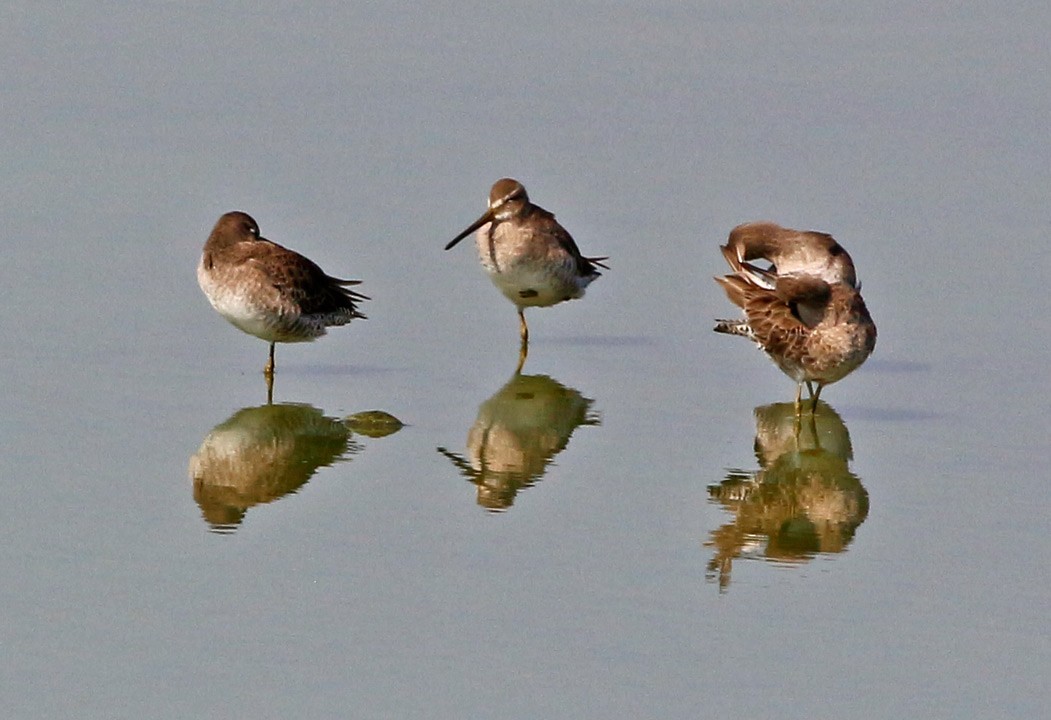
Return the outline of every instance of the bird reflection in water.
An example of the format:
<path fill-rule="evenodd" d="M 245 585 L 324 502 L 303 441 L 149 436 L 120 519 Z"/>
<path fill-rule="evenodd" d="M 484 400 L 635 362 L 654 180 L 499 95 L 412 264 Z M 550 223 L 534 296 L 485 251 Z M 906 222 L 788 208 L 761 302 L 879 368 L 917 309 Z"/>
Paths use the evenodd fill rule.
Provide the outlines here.
<path fill-rule="evenodd" d="M 353 431 L 372 437 L 393 433 L 402 426 L 393 416 L 380 412 L 361 413 L 343 420 L 325 416 L 321 410 L 306 404 L 267 404 L 262 406 L 241 409 L 210 432 L 190 460 L 189 474 L 192 481 L 194 498 L 212 531 L 222 533 L 235 532 L 250 507 L 271 502 L 298 490 L 321 468 L 346 460 L 364 448 L 353 439 Z"/>
<path fill-rule="evenodd" d="M 556 455 L 566 447 L 574 430 L 581 425 L 600 426 L 600 417 L 590 411 L 592 400 L 544 375 L 523 375 L 515 373 L 511 380 L 480 405 L 476 421 L 467 434 L 467 458 L 439 446 L 438 451 L 451 460 L 466 478 L 477 486 L 477 503 L 488 510 L 498 513 L 511 507 L 519 490 L 533 485 L 541 479 Z"/>
<path fill-rule="evenodd" d="M 861 482 L 847 467 L 853 456 L 848 430 L 838 414 L 827 403 L 819 402 L 813 416 L 797 416 L 794 403 L 781 403 L 757 407 L 754 412 L 756 423 L 755 452 L 760 468 L 756 471 L 733 470 L 722 482 L 708 487 L 710 499 L 734 515 L 734 520 L 714 530 L 705 545 L 716 549 L 708 566 L 708 579 L 718 581 L 721 592 L 729 586 L 733 560 L 740 557 L 759 557 L 776 563 L 803 564 L 819 553 L 843 553 L 869 512 L 868 495 Z"/>

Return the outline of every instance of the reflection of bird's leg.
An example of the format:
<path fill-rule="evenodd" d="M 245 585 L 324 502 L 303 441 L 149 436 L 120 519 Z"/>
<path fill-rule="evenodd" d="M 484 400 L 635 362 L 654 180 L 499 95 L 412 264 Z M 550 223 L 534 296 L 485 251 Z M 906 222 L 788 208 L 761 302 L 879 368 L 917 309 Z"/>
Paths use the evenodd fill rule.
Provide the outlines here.
<path fill-rule="evenodd" d="M 706 571 L 706 575 L 710 580 L 718 578 L 719 592 L 724 593 L 729 587 L 731 577 L 733 556 L 719 557 L 717 553 L 707 564 Z"/>
<path fill-rule="evenodd" d="M 521 342 L 518 363 L 515 372 L 516 375 L 520 373 L 525 362 L 528 352 L 528 338 L 529 336 L 527 324 L 524 315 L 524 308 L 518 308 L 518 314 L 520 322 L 520 338 Z"/>
<path fill-rule="evenodd" d="M 520 335 L 523 346 L 528 345 L 528 329 L 524 315 L 524 310 L 520 307 L 518 310 L 518 314 L 520 321 Z"/>
<path fill-rule="evenodd" d="M 271 341 L 269 349 L 269 359 L 267 364 L 264 368 L 264 375 L 272 379 L 275 366 L 275 362 L 274 358 L 275 354 L 275 343 Z"/>
<path fill-rule="evenodd" d="M 823 383 L 818 383 L 816 392 L 812 394 L 813 400 L 811 411 L 812 414 L 816 413 L 819 396 L 821 391 L 823 387 Z"/>
<path fill-rule="evenodd" d="M 818 420 L 817 405 L 815 411 L 810 413 L 810 434 L 813 435 L 813 449 L 817 450 L 821 450 L 821 435 L 818 434 Z"/>
<path fill-rule="evenodd" d="M 519 376 L 526 360 L 528 352 L 528 343 L 524 338 L 520 345 L 520 349 L 518 361 L 514 374 Z"/>
<path fill-rule="evenodd" d="M 265 375 L 265 379 L 267 387 L 267 405 L 272 405 L 273 391 L 273 372 Z"/>

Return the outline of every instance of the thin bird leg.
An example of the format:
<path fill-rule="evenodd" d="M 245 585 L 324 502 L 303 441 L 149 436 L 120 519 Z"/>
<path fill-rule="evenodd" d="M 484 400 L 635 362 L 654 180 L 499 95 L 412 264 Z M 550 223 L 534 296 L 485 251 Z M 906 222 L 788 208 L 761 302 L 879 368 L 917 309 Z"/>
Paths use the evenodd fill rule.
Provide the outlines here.
<path fill-rule="evenodd" d="M 802 383 L 798 383 L 797 386 L 797 394 L 796 392 L 794 407 L 796 416 L 799 416 L 801 412 L 801 399 Z"/>
<path fill-rule="evenodd" d="M 813 387 L 812 382 L 808 380 L 806 384 L 808 391 L 809 396 L 812 397 L 814 396 L 814 391 Z"/>
<path fill-rule="evenodd" d="M 272 378 L 274 372 L 275 364 L 274 356 L 275 354 L 275 343 L 271 342 L 269 350 L 269 359 L 267 364 L 264 368 L 264 375 L 268 377 Z"/>
<path fill-rule="evenodd" d="M 273 405 L 273 374 L 271 373 L 269 374 L 265 374 L 265 379 L 267 387 L 267 405 Z"/>
<path fill-rule="evenodd" d="M 520 337 L 523 345 L 527 345 L 529 336 L 528 329 L 524 315 L 524 311 L 519 308 L 518 313 L 520 321 Z"/>

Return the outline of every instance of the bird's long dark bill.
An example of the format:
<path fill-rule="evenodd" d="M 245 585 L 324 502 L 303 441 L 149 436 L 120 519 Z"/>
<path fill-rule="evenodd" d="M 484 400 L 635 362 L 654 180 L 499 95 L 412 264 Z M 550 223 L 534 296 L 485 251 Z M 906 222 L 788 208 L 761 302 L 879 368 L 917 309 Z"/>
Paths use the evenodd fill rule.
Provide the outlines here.
<path fill-rule="evenodd" d="M 492 218 L 491 210 L 486 212 L 447 244 L 444 249 L 448 250 L 455 246 L 462 240 L 474 232 L 487 223 L 491 222 Z"/>

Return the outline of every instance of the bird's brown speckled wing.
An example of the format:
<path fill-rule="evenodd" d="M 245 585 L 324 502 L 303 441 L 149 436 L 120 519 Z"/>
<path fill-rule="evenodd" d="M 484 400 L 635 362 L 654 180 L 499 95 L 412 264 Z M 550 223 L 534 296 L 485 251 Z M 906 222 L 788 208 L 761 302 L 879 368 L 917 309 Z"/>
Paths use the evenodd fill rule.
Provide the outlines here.
<path fill-rule="evenodd" d="M 830 286 L 821 279 L 807 276 L 777 277 L 774 293 L 787 307 L 791 315 L 804 324 L 807 328 L 812 329 L 822 322 L 828 309 L 832 294 Z"/>
<path fill-rule="evenodd" d="M 358 285 L 360 281 L 343 280 L 329 276 L 313 261 L 276 243 L 269 241 L 259 241 L 245 245 L 255 245 L 246 263 L 254 266 L 280 294 L 284 298 L 298 307 L 300 313 L 305 315 L 326 314 L 347 310 L 351 311 L 355 317 L 365 318 L 356 308 L 356 303 L 369 298 L 346 288 L 350 285 Z"/>
<path fill-rule="evenodd" d="M 776 273 L 759 267 L 747 262 L 743 262 L 739 247 L 729 244 L 720 247 L 721 252 L 734 274 L 744 277 L 754 284 L 772 289 L 776 283 Z"/>
<path fill-rule="evenodd" d="M 772 353 L 783 353 L 789 351 L 789 347 L 805 342 L 812 329 L 821 322 L 828 307 L 830 296 L 830 287 L 820 279 L 805 277 L 778 277 L 775 289 L 769 289 L 753 283 L 746 277 L 731 275 L 717 279 L 733 303 L 743 308 L 745 315 L 757 342 Z"/>
<path fill-rule="evenodd" d="M 534 204 L 531 208 L 533 215 L 530 219 L 538 230 L 556 239 L 559 244 L 576 262 L 579 274 L 583 276 L 598 274 L 596 267 L 610 269 L 603 263 L 608 257 L 601 257 L 589 258 L 582 255 L 572 236 L 558 223 L 553 214 Z"/>

